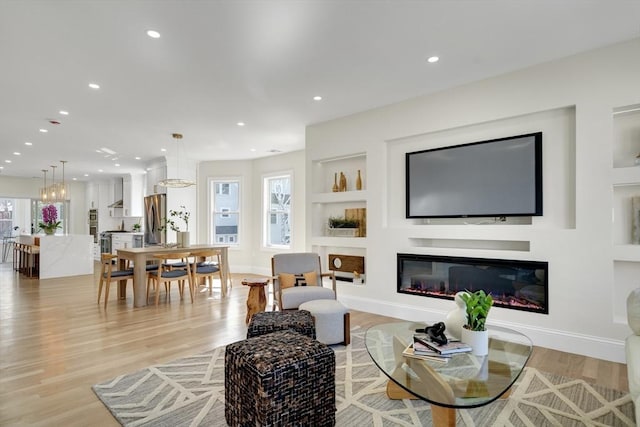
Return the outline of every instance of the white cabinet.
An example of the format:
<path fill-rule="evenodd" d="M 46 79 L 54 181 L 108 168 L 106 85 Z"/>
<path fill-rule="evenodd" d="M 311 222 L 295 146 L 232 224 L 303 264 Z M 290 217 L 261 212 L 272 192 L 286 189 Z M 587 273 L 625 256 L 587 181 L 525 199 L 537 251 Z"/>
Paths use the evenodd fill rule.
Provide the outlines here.
<path fill-rule="evenodd" d="M 117 249 L 124 249 L 133 247 L 133 233 L 112 233 L 112 254 L 117 254 Z"/>
<path fill-rule="evenodd" d="M 123 204 L 122 215 L 125 216 L 141 217 L 143 212 L 144 184 L 144 175 L 140 174 L 131 174 L 123 178 Z"/>

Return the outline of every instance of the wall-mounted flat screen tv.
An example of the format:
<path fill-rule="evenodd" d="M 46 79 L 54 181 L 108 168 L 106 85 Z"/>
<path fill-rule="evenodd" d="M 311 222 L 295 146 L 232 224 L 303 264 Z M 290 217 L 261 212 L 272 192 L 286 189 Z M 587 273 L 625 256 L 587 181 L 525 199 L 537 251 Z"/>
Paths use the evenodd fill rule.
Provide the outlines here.
<path fill-rule="evenodd" d="M 485 217 L 524 216 L 541 216 L 543 212 L 542 193 L 542 132 L 528 134 L 466 144 L 406 153 L 406 218 Z"/>

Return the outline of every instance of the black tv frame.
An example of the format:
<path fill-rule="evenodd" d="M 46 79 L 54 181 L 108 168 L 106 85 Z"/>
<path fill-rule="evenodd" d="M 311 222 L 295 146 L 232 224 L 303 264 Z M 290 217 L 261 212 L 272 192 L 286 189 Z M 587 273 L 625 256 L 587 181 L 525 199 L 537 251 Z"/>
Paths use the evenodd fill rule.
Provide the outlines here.
<path fill-rule="evenodd" d="M 423 150 L 405 153 L 405 198 L 406 208 L 405 213 L 407 219 L 432 218 L 458 218 L 481 217 L 518 217 L 539 216 L 543 216 L 543 185 L 542 176 L 543 172 L 542 157 L 542 131 L 525 134 L 493 139 L 489 140 Z M 498 211 L 479 214 L 465 213 L 434 215 L 411 215 L 410 180 L 411 173 L 410 166 L 410 160 L 412 156 L 427 152 L 441 151 L 485 144 L 489 144 L 509 140 L 522 138 L 534 136 L 534 153 L 535 157 L 534 161 L 535 185 L 535 206 L 533 212 L 508 213 Z"/>

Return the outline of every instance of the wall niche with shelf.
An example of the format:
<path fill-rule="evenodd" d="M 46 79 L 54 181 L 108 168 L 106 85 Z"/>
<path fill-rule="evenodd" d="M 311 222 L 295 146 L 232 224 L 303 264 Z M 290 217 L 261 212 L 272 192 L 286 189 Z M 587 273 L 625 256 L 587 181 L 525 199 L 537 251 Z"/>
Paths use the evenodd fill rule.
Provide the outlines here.
<path fill-rule="evenodd" d="M 640 245 L 632 243 L 633 216 L 632 205 L 632 197 L 640 197 L 640 164 L 635 164 L 640 154 L 640 104 L 613 109 L 613 117 L 612 175 L 613 202 L 613 242 L 616 249 L 613 259 L 640 262 Z"/>
<path fill-rule="evenodd" d="M 348 193 L 354 191 L 359 191 L 357 187 L 358 175 L 360 176 L 361 187 L 360 190 L 366 190 L 366 156 L 363 152 L 350 155 L 313 161 L 312 182 L 312 189 L 313 193 L 321 193 L 344 192 Z M 342 172 L 346 182 L 346 191 L 334 191 L 334 185 L 340 188 L 340 176 Z"/>

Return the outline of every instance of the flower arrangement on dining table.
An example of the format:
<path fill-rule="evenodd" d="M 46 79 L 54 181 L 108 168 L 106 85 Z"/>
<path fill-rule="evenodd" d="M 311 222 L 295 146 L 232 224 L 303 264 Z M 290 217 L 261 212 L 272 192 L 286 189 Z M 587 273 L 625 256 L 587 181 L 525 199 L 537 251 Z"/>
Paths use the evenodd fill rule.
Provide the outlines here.
<path fill-rule="evenodd" d="M 173 231 L 177 232 L 181 232 L 180 225 L 176 223 L 175 217 L 184 221 L 187 233 L 189 230 L 189 224 L 190 212 L 186 210 L 186 206 L 182 205 L 180 206 L 181 210 L 180 211 L 174 210 L 170 210 L 169 213 L 170 218 L 164 218 L 165 225 L 160 227 L 160 231 L 166 228 L 169 228 Z"/>
<path fill-rule="evenodd" d="M 46 234 L 50 235 L 55 234 L 56 230 L 61 227 L 61 221 L 58 221 L 58 213 L 56 208 L 53 204 L 42 207 L 42 221 L 38 225 Z"/>

